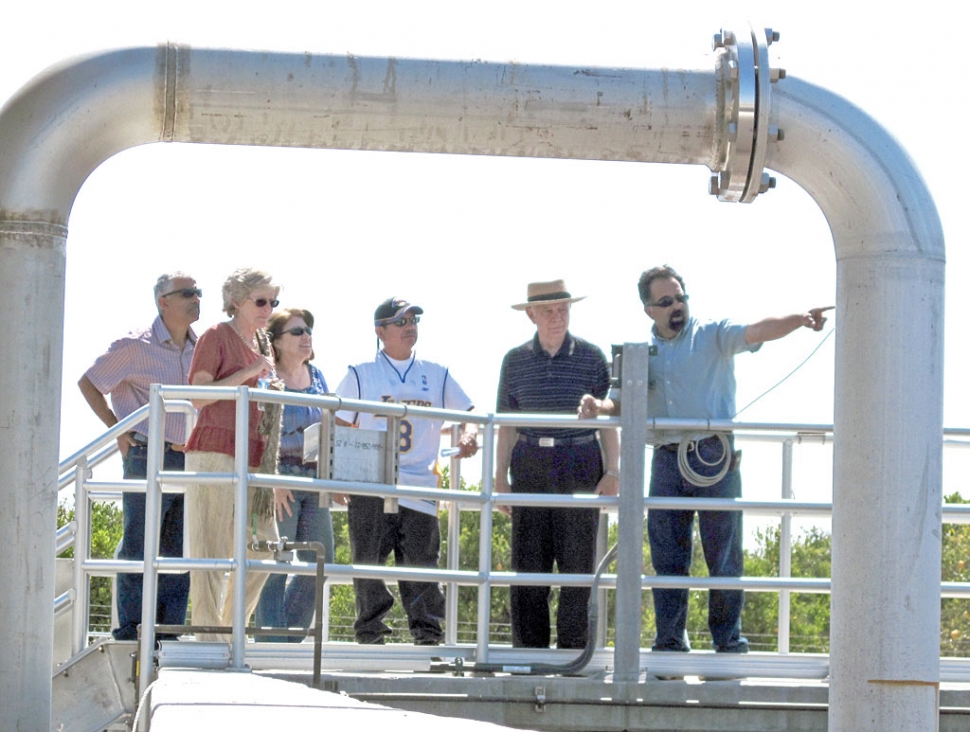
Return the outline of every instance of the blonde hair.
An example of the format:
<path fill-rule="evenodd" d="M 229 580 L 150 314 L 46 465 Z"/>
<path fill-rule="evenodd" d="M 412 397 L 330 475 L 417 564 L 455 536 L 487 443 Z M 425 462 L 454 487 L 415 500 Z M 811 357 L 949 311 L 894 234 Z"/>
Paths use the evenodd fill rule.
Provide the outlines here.
<path fill-rule="evenodd" d="M 253 291 L 266 287 L 274 288 L 277 295 L 280 287 L 273 282 L 271 275 L 263 271 L 249 268 L 241 268 L 234 271 L 225 281 L 222 288 L 223 302 L 223 310 L 230 316 L 234 316 L 237 309 L 235 303 L 248 298 Z"/>

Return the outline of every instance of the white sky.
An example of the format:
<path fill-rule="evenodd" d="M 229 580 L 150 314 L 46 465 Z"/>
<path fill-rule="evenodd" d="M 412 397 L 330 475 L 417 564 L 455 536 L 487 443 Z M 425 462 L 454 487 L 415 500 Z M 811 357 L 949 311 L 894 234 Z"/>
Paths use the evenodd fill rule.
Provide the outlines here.
<path fill-rule="evenodd" d="M 634 289 L 640 270 L 667 261 L 686 277 L 694 316 L 747 320 L 835 303 L 835 267 L 831 233 L 809 196 L 788 180 L 750 205 L 720 203 L 706 194 L 709 172 L 705 167 L 157 144 L 123 152 L 101 165 L 81 188 L 69 224 L 61 455 L 86 444 L 101 426 L 75 388 L 78 377 L 115 337 L 154 318 L 151 285 L 161 271 L 180 268 L 193 272 L 205 293 L 199 331 L 221 320 L 219 290 L 226 275 L 237 266 L 263 266 L 283 284 L 282 303 L 311 309 L 317 317 L 316 362 L 334 387 L 348 364 L 371 358 L 375 342 L 371 322 L 375 305 L 390 295 L 404 296 L 425 308 L 419 352 L 447 364 L 481 409 L 493 410 L 501 356 L 533 333 L 527 318 L 508 306 L 524 298 L 526 282 L 564 277 L 573 293 L 590 296 L 573 308 L 572 331 L 608 349 L 611 343 L 644 339 L 647 325 Z M 966 204 L 954 178 L 968 167 L 970 146 L 958 137 L 965 82 L 960 47 L 970 13 L 963 4 L 931 0 L 891 10 L 883 4 L 822 0 L 811 3 L 734 2 L 670 3 L 671 11 L 646 2 L 242 2 L 35 2 L 6 3 L 0 28 L 0 100 L 5 100 L 43 68 L 80 52 L 169 41 L 205 46 L 322 53 L 609 66 L 712 68 L 711 34 L 737 17 L 779 29 L 782 41 L 772 47 L 772 65 L 844 96 L 889 129 L 914 159 L 935 198 L 947 240 L 946 425 L 970 425 L 963 314 L 969 310 Z M 833 337 L 803 369 L 743 415 L 748 420 L 831 422 Z M 820 338 L 806 330 L 738 360 L 739 407 L 772 386 L 808 355 Z M 753 457 L 745 459 L 747 496 L 756 497 L 759 471 L 776 491 L 776 469 L 757 471 Z M 947 490 L 969 491 L 947 477 Z"/>

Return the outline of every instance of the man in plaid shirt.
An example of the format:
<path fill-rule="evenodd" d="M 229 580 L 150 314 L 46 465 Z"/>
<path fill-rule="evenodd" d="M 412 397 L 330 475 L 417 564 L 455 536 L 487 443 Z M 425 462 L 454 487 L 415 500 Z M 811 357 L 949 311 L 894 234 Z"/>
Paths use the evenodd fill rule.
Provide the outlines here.
<path fill-rule="evenodd" d="M 83 375 L 79 382 L 80 391 L 97 416 L 110 427 L 148 402 L 150 384 L 187 385 L 196 337 L 190 325 L 199 319 L 201 291 L 193 278 L 180 271 L 159 276 L 154 288 L 154 297 L 159 314 L 150 328 L 132 333 L 114 342 Z M 136 640 L 142 612 L 142 574 L 119 574 L 117 580 L 117 603 L 119 627 L 112 631 L 116 640 Z M 124 532 L 117 558 L 140 561 L 144 559 L 145 493 L 124 492 L 123 497 Z M 185 621 L 189 588 L 189 574 L 159 574 L 156 623 L 181 625 Z M 163 494 L 159 552 L 161 556 L 181 557 L 183 540 L 183 494 Z M 124 465 L 124 479 L 140 479 L 147 477 L 148 424 L 145 420 L 117 438 Z M 181 415 L 174 414 L 166 416 L 164 470 L 184 470 L 185 419 Z M 111 395 L 111 407 L 104 397 Z M 160 635 L 161 640 L 173 637 Z"/>

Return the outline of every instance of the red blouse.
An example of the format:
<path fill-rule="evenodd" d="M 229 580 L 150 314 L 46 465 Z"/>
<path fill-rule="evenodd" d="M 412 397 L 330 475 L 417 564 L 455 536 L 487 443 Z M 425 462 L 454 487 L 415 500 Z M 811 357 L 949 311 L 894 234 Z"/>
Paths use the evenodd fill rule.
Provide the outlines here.
<path fill-rule="evenodd" d="M 249 348 L 226 321 L 207 330 L 197 341 L 189 375 L 190 385 L 198 371 L 208 372 L 216 382 L 238 372 L 258 359 L 258 355 Z M 235 420 L 236 402 L 232 400 L 220 400 L 202 407 L 195 427 L 186 445 L 186 451 L 216 452 L 232 456 L 235 452 Z M 257 433 L 262 413 L 255 402 L 251 402 L 249 409 L 249 467 L 259 467 L 266 439 Z M 257 387 L 257 376 L 243 383 L 250 387 Z"/>

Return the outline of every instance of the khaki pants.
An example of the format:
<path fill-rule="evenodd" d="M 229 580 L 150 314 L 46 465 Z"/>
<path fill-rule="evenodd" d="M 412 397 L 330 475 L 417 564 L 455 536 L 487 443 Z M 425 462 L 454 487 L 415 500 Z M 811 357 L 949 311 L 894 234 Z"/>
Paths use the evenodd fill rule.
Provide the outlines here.
<path fill-rule="evenodd" d="M 233 556 L 234 488 L 230 485 L 194 484 L 186 487 L 185 496 L 186 523 L 189 539 L 189 553 L 192 558 L 228 558 Z M 232 622 L 232 598 L 235 572 L 230 572 L 228 586 L 224 580 L 224 573 L 216 571 L 192 571 L 191 576 L 190 596 L 193 625 L 231 626 Z M 220 473 L 234 473 L 234 456 L 211 452 L 188 452 L 185 461 L 185 469 L 189 472 Z M 262 589 L 268 577 L 267 573 L 247 571 L 246 576 L 245 601 L 245 618 L 247 625 L 258 603 Z M 255 528 L 259 540 L 279 540 L 275 517 L 260 517 Z M 222 634 L 204 634 L 196 634 L 197 640 L 229 642 L 230 637 Z M 266 559 L 268 555 L 247 550 L 247 559 Z"/>

